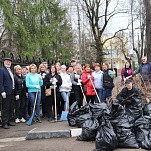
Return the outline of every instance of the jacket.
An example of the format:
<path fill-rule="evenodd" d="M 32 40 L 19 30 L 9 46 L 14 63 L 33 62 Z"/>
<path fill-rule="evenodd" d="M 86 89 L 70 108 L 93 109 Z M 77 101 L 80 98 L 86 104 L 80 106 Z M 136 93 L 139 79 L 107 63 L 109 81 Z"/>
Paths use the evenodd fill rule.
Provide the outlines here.
<path fill-rule="evenodd" d="M 113 76 L 112 73 L 113 73 L 112 70 L 108 69 L 106 70 L 104 70 L 103 73 L 103 88 L 108 89 L 113 89 L 114 86 L 113 79 L 111 76 Z"/>
<path fill-rule="evenodd" d="M 13 85 L 12 79 L 9 73 L 9 72 L 6 67 L 4 67 L 0 69 L 0 94 L 4 92 L 6 92 L 7 95 L 10 95 L 12 93 L 12 89 Z"/>
<path fill-rule="evenodd" d="M 36 86 L 39 85 L 41 87 L 43 85 L 43 81 L 40 75 L 37 73 L 31 74 L 33 73 L 28 73 L 26 76 L 26 87 L 28 88 L 28 92 L 36 92 L 37 91 Z M 38 92 L 41 92 L 41 88 L 40 89 L 39 87 Z"/>
<path fill-rule="evenodd" d="M 133 94 L 136 94 L 139 99 L 140 97 L 140 92 L 138 91 L 139 90 L 134 87 L 133 86 L 131 90 L 129 90 L 125 87 L 126 88 L 123 88 L 121 92 L 118 94 L 116 98 L 119 102 L 120 103 L 122 104 L 123 101 Z"/>
<path fill-rule="evenodd" d="M 81 90 L 80 86 L 78 84 L 77 86 L 78 80 L 79 79 L 81 79 L 81 74 L 76 74 L 78 73 L 74 72 L 71 74 L 71 78 L 72 86 L 73 90 Z"/>
<path fill-rule="evenodd" d="M 124 78 L 127 78 L 124 76 L 125 68 L 124 66 L 121 71 L 121 78 L 122 76 L 121 82 L 124 82 Z M 128 70 L 128 74 L 127 72 L 128 76 L 130 76 L 132 75 L 133 76 L 134 72 L 132 68 L 129 68 Z M 129 78 L 133 81 L 133 78 L 134 77 Z"/>
<path fill-rule="evenodd" d="M 21 95 L 19 96 L 24 95 L 26 95 L 27 88 L 26 87 L 25 80 L 25 76 L 22 75 L 20 76 L 16 74 L 14 74 L 15 86 L 15 95 Z"/>
<path fill-rule="evenodd" d="M 60 75 L 62 79 L 62 84 L 59 89 L 61 89 L 58 91 L 63 92 L 67 92 L 71 91 L 72 87 L 72 85 L 70 75 L 66 74 L 68 73 L 62 73 L 61 71 Z"/>
<path fill-rule="evenodd" d="M 96 95 L 95 91 L 93 87 L 94 83 L 94 79 L 91 72 L 83 72 L 82 75 L 82 84 L 83 82 L 85 89 L 86 87 L 86 91 L 85 95 L 87 96 Z M 90 79 L 88 79 L 88 75 L 91 75 L 92 82 L 91 83 Z M 93 82 L 93 86 L 92 84 Z"/>
<path fill-rule="evenodd" d="M 54 77 L 58 80 L 58 82 L 56 82 L 57 87 L 56 87 L 56 91 L 58 92 L 59 91 L 59 86 L 61 86 L 62 82 L 61 76 L 58 74 L 53 76 L 50 73 L 46 74 L 45 78 L 44 78 L 44 85 L 48 89 L 48 88 L 52 87 L 53 89 L 54 85 L 52 84 L 53 83 L 53 80 L 51 80 Z M 51 80 L 51 81 L 50 80 Z"/>

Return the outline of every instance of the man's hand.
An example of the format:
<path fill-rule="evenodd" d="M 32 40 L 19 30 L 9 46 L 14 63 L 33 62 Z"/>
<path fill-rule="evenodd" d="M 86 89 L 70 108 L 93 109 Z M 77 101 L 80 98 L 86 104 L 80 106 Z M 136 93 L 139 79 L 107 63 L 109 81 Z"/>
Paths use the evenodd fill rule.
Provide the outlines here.
<path fill-rule="evenodd" d="M 4 100 L 6 97 L 6 92 L 2 92 L 1 94 Z"/>

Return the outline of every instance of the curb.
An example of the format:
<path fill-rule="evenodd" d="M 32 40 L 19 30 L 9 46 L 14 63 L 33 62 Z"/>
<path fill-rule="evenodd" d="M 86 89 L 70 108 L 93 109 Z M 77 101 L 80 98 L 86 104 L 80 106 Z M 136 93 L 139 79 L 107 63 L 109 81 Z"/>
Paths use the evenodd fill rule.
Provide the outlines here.
<path fill-rule="evenodd" d="M 58 130 L 56 131 L 34 131 L 36 132 L 32 131 L 29 131 L 26 137 L 26 140 L 42 139 L 51 138 L 66 138 L 72 136 L 70 134 L 70 130 Z"/>
<path fill-rule="evenodd" d="M 75 137 L 81 134 L 82 129 L 76 128 L 78 129 L 64 130 L 60 130 L 44 131 L 30 131 L 27 133 L 26 140 L 30 140 L 41 139 L 56 138 L 64 138 Z"/>

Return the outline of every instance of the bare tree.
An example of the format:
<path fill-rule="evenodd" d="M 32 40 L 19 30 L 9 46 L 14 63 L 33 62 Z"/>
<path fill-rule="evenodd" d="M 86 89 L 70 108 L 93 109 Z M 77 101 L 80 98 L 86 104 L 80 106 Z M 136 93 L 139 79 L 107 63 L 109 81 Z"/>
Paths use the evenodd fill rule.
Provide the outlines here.
<path fill-rule="evenodd" d="M 148 60 L 151 61 L 151 8 L 150 10 L 151 6 L 151 0 L 143 0 L 144 2 L 146 14 L 146 53 L 148 57 Z"/>
<path fill-rule="evenodd" d="M 110 11 L 109 6 L 112 0 L 107 0 L 103 1 L 99 0 L 79 0 L 83 9 L 85 13 L 87 18 L 88 18 L 93 35 L 95 42 L 95 44 L 91 46 L 95 47 L 95 48 L 97 52 L 97 57 L 96 61 L 100 63 L 102 63 L 103 59 L 103 55 L 105 55 L 105 53 L 103 51 L 103 47 L 106 42 L 111 39 L 115 37 L 117 33 L 123 30 L 126 30 L 127 28 L 127 27 L 118 31 L 112 36 L 107 38 L 108 39 L 102 40 L 102 38 L 104 33 L 106 29 L 109 22 L 113 17 L 114 16 L 119 13 L 124 13 L 117 11 L 118 2 L 120 2 L 117 0 L 117 4 L 112 11 L 111 9 Z"/>

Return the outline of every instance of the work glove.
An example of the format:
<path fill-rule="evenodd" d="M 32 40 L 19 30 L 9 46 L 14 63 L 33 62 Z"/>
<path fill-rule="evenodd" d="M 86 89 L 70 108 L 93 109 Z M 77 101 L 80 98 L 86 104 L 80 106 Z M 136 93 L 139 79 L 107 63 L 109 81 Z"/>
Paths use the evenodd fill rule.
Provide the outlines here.
<path fill-rule="evenodd" d="M 80 79 L 78 79 L 78 83 L 81 83 L 83 81 Z"/>
<path fill-rule="evenodd" d="M 19 100 L 19 95 L 17 95 L 15 96 L 16 100 Z"/>
<path fill-rule="evenodd" d="M 128 77 L 125 78 L 126 80 L 130 78 Z"/>
<path fill-rule="evenodd" d="M 1 94 L 4 100 L 6 98 L 6 94 L 7 93 L 3 92 Z"/>
<path fill-rule="evenodd" d="M 88 75 L 88 79 L 92 78 L 91 77 L 91 75 Z"/>
<path fill-rule="evenodd" d="M 36 85 L 36 89 L 39 89 L 41 87 L 38 85 Z"/>
<path fill-rule="evenodd" d="M 81 86 L 82 84 L 78 82 L 77 85 Z"/>

